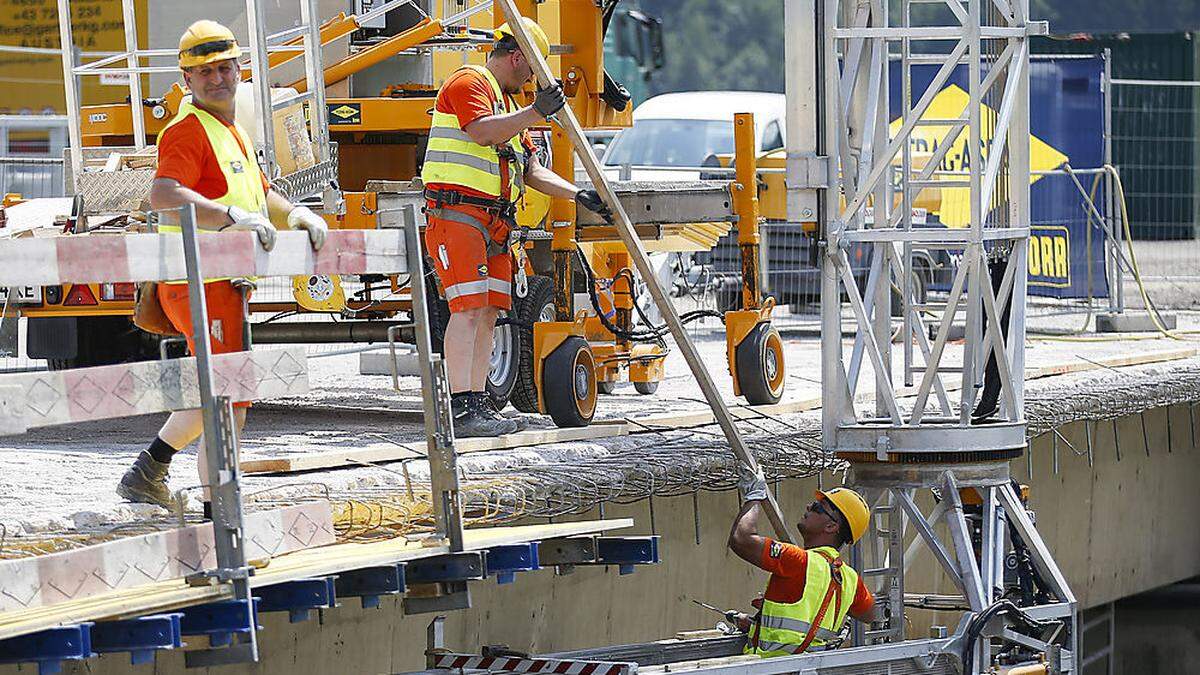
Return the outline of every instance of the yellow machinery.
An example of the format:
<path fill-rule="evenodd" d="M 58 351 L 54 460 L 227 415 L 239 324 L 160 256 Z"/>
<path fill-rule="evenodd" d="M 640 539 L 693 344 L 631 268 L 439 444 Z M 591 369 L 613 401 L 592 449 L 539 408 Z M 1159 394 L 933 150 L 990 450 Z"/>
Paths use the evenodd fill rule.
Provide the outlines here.
<path fill-rule="evenodd" d="M 626 376 L 640 393 L 652 393 L 663 376 L 664 343 L 635 342 L 627 335 L 634 323 L 634 285 L 627 252 L 614 232 L 602 222 L 578 223 L 573 201 L 540 198 L 526 205 L 521 224 L 541 226 L 550 232 L 549 255 L 540 257 L 541 265 L 525 264 L 532 275 L 530 289 L 550 298 L 544 306 L 520 309 L 507 330 L 518 337 L 515 351 L 522 360 L 493 395 L 498 403 L 509 399 L 521 411 L 549 414 L 559 426 L 582 426 L 592 421 L 599 392 L 609 392 Z M 338 228 L 375 228 L 376 188 L 418 192 L 414 179 L 436 92 L 430 85 L 391 84 L 378 97 L 338 97 L 328 88 L 407 49 L 432 48 L 433 82 L 438 83 L 469 58 L 478 60 L 491 44 L 489 26 L 504 23 L 497 12 L 464 18 L 465 12 L 453 17 L 425 18 L 397 34 L 324 67 L 329 138 L 338 144 L 338 175 L 345 207 L 340 214 L 325 216 Z M 735 391 L 753 403 L 778 402 L 784 383 L 782 342 L 770 323 L 772 301 L 764 302 L 757 282 L 758 214 L 752 116 L 745 114 L 736 118 L 736 180 L 732 183 L 712 181 L 683 197 L 671 190 L 640 196 L 646 204 L 637 218 L 643 239 L 683 239 L 674 250 L 707 250 L 737 220 L 744 275 L 743 309 L 726 313 L 728 358 Z M 585 128 L 629 126 L 631 109 L 616 110 L 604 94 L 602 11 L 593 0 L 518 1 L 520 12 L 539 21 L 556 41 L 557 73 L 573 111 Z M 349 311 L 357 318 L 380 319 L 408 310 L 412 304 L 396 279 L 371 286 L 365 296 L 344 298 L 337 280 L 297 280 L 295 302 L 253 302 L 252 312 Z M 85 108 L 81 116 L 84 146 L 125 146 L 133 138 L 129 106 L 121 104 Z M 184 94 L 177 84 L 165 95 L 142 107 L 147 136 L 153 138 L 174 115 Z M 571 145 L 561 129 L 542 130 L 553 171 L 574 181 L 576 164 Z M 358 18 L 342 14 L 320 26 L 322 44 L 346 37 L 361 26 Z M 609 323 L 575 306 L 575 292 L 582 285 L 597 298 Z M 589 284 L 576 283 L 577 261 L 595 270 L 597 279 Z M 271 68 L 285 67 L 296 52 L 278 51 L 269 56 Z M 654 216 L 662 198 L 674 200 L 671 214 Z M 301 79 L 288 86 L 303 92 L 307 80 Z M 371 292 L 382 292 L 394 299 L 374 300 Z M 300 324 L 285 324 L 288 339 Z M 569 341 L 587 348 L 558 349 Z M 589 255 L 579 255 L 581 242 Z"/>

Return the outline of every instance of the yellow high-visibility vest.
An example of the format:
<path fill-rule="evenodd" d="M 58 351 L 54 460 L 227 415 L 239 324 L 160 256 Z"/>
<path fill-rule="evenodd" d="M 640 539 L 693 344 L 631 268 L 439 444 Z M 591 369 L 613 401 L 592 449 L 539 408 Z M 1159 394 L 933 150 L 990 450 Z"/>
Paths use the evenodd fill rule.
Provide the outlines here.
<path fill-rule="evenodd" d="M 820 552 L 825 551 L 833 560 L 839 557 L 838 551 L 831 547 L 819 547 L 808 551 L 805 585 L 802 596 L 796 603 L 781 603 L 764 599 L 759 622 L 752 630 L 757 630 L 757 648 L 752 639 L 747 641 L 746 652 L 768 657 L 796 654 L 804 641 L 833 580 L 831 563 Z M 856 594 L 859 574 L 848 565 L 843 563 L 840 567 L 841 581 L 840 599 L 836 594 L 831 599 L 809 648 L 818 647 L 837 637 Z"/>
<path fill-rule="evenodd" d="M 438 111 L 435 107 L 421 177 L 425 185 L 437 183 L 457 185 L 473 189 L 486 194 L 499 197 L 502 185 L 500 159 L 496 147 L 476 144 L 460 127 L 457 115 Z M 525 159 L 525 150 L 519 134 L 506 141 L 519 160 L 508 164 L 508 201 L 516 202 L 520 195 Z M 504 114 L 513 110 L 492 73 L 485 67 L 473 65 L 463 66 L 483 75 L 489 83 L 495 97 L 495 114 Z"/>
<path fill-rule="evenodd" d="M 160 133 L 160 137 L 172 126 L 193 115 L 198 119 L 210 143 L 226 184 L 227 192 L 213 200 L 223 205 L 239 207 L 249 212 L 266 213 L 266 199 L 261 170 L 254 156 L 254 147 L 244 129 L 236 121 L 231 129 L 206 111 L 196 106 L 189 100 L 182 104 L 176 116 Z M 163 233 L 182 232 L 179 224 L 159 223 L 158 231 Z M 162 282 L 170 284 L 184 284 L 185 280 Z M 208 278 L 204 282 L 223 280 Z"/>

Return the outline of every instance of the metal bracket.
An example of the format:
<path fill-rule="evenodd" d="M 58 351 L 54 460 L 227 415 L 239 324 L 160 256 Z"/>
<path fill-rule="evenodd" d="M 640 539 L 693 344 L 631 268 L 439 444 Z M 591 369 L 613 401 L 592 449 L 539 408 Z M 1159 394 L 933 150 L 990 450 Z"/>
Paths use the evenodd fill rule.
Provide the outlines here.
<path fill-rule="evenodd" d="M 471 605 L 470 590 L 466 581 L 453 581 L 433 585 L 437 590 L 437 594 L 426 597 L 405 597 L 403 601 L 403 607 L 405 615 L 409 615 L 465 609 L 469 609 Z"/>
<path fill-rule="evenodd" d="M 595 564 L 613 564 L 618 565 L 620 575 L 624 575 L 633 573 L 637 564 L 656 564 L 660 562 L 659 551 L 659 535 L 639 537 L 598 537 L 596 541 L 597 547 L 597 560 Z"/>
<path fill-rule="evenodd" d="M 487 574 L 484 551 L 468 551 L 437 556 L 429 558 L 408 561 L 406 572 L 407 581 L 412 584 L 424 584 L 484 579 Z"/>
<path fill-rule="evenodd" d="M 495 576 L 498 584 L 505 584 L 512 583 L 515 579 L 515 573 L 519 571 L 530 571 L 540 569 L 538 553 L 539 547 L 536 542 L 494 547 L 487 550 L 486 561 L 486 571 L 489 576 Z"/>
<path fill-rule="evenodd" d="M 335 576 L 317 578 L 302 579 L 255 589 L 255 595 L 258 599 L 258 610 L 262 612 L 288 611 L 290 623 L 296 623 L 310 619 L 312 609 L 336 607 Z"/>
<path fill-rule="evenodd" d="M 0 663 L 37 662 L 40 672 L 58 672 L 62 660 L 80 660 L 94 656 L 91 645 L 90 630 L 93 624 L 88 621 L 77 625 L 55 627 L 34 633 L 0 641 Z"/>
<path fill-rule="evenodd" d="M 829 187 L 830 164 L 829 157 L 810 154 L 801 154 L 787 157 L 785 161 L 786 173 L 785 184 L 788 190 L 807 189 L 825 189 Z"/>
<path fill-rule="evenodd" d="M 345 597 L 360 597 L 363 609 L 379 607 L 381 595 L 396 595 L 407 591 L 406 566 L 403 562 L 391 565 L 354 570 L 340 573 L 335 582 L 335 589 L 338 596 Z"/>
<path fill-rule="evenodd" d="M 154 662 L 154 651 L 162 649 L 177 649 L 183 647 L 181 622 L 183 613 L 169 613 L 116 621 L 105 621 L 97 623 L 91 628 L 91 639 L 92 649 L 97 653 L 129 652 L 132 666 Z"/>
<path fill-rule="evenodd" d="M 550 539 L 538 543 L 538 554 L 540 563 L 544 566 L 572 566 L 596 561 L 596 536 L 581 536 Z"/>

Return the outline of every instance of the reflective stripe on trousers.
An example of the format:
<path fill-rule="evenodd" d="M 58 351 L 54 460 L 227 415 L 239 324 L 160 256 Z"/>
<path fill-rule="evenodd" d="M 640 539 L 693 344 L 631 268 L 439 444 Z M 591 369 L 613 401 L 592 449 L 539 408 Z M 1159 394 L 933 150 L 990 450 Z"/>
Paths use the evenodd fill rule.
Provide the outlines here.
<path fill-rule="evenodd" d="M 472 295 L 490 292 L 495 292 L 507 296 L 511 296 L 511 283 L 493 277 L 454 284 L 443 289 L 447 301 L 454 299 L 461 296 Z"/>
<path fill-rule="evenodd" d="M 758 648 L 758 652 L 783 652 L 791 654 L 799 654 L 799 644 L 789 644 L 767 641 L 760 641 Z M 813 643 L 805 652 L 823 651 L 825 649 L 824 645 Z"/>

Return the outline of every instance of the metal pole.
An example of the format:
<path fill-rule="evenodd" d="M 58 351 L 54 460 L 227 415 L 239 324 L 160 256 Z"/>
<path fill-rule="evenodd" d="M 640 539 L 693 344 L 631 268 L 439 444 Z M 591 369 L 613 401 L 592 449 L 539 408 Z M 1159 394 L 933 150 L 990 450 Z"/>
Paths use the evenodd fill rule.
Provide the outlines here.
<path fill-rule="evenodd" d="M 327 120 L 327 111 L 323 73 L 323 61 L 317 0 L 300 0 L 301 20 L 307 31 L 303 41 L 305 53 L 305 72 L 308 91 L 311 95 L 310 104 L 309 127 L 312 131 L 313 141 L 316 148 L 316 162 L 321 163 L 329 160 L 329 136 Z"/>
<path fill-rule="evenodd" d="M 262 135 L 261 162 L 268 181 L 273 180 L 278 176 L 273 134 L 273 109 L 270 84 L 268 76 L 268 55 L 267 57 L 265 3 L 254 0 L 245 0 L 250 48 L 251 68 L 254 91 L 255 109 L 258 115 L 259 130 Z"/>
<path fill-rule="evenodd" d="M 435 512 L 438 534 L 450 541 L 451 550 L 460 551 L 464 549 L 461 498 L 448 385 L 442 358 L 433 350 L 429 332 L 429 321 L 425 293 L 423 263 L 420 242 L 420 235 L 413 204 L 402 206 L 402 213 L 412 297 L 413 327 L 423 392 L 424 422 L 431 479 L 431 507 Z"/>
<path fill-rule="evenodd" d="M 205 299 L 204 283 L 200 267 L 200 251 L 194 205 L 188 204 L 179 211 L 189 293 L 189 307 L 193 326 L 196 364 L 203 425 L 203 450 L 207 458 L 208 475 L 202 478 L 210 488 L 212 501 L 212 524 L 216 550 L 217 568 L 211 575 L 219 581 L 231 583 L 235 599 L 247 601 L 249 632 L 242 634 L 242 643 L 227 648 L 204 651 L 190 652 L 186 657 L 190 665 L 245 662 L 258 660 L 255 619 L 249 581 L 252 570 L 247 564 L 243 538 L 244 533 L 237 432 L 231 402 L 227 396 L 214 396 L 208 314 Z"/>
<path fill-rule="evenodd" d="M 74 71 L 75 50 L 70 15 L 70 0 L 57 0 L 60 42 L 63 71 L 63 82 L 66 113 L 68 120 L 68 135 L 71 152 L 72 171 L 70 185 L 74 187 L 74 178 L 82 171 L 82 160 L 81 153 L 82 147 L 79 102 L 76 77 Z"/>
<path fill-rule="evenodd" d="M 1123 274 L 1114 248 L 1117 244 L 1117 225 L 1116 204 L 1114 190 L 1115 186 L 1111 174 L 1105 171 L 1106 216 L 1109 224 L 1105 239 L 1105 255 L 1109 285 L 1109 311 L 1116 313 L 1123 312 L 1123 295 L 1121 287 L 1123 283 Z M 1104 110 L 1104 134 L 1103 143 L 1104 163 L 1106 167 L 1112 165 L 1112 112 L 1114 93 L 1111 72 L 1111 49 L 1106 47 L 1103 52 L 1102 93 L 1105 99 Z"/>
<path fill-rule="evenodd" d="M 673 337 L 739 461 L 752 470 L 757 470 L 759 464 L 740 436 L 735 423 L 711 376 L 682 323 L 675 308 L 654 272 L 643 246 L 628 216 L 613 190 L 580 126 L 571 106 L 565 106 L 558 114 L 560 125 L 572 144 L 593 184 L 613 213 L 613 220 L 632 261 L 670 329 Z M 513 29 L 516 39 L 543 87 L 554 81 L 553 73 L 527 33 L 513 0 L 496 0 Z M 780 540 L 791 543 L 799 540 L 795 532 L 785 519 L 775 498 L 768 492 L 765 511 Z"/>
<path fill-rule="evenodd" d="M 133 0 L 122 0 L 123 23 L 128 66 L 133 72 L 129 73 L 130 108 L 133 127 L 135 147 L 140 150 L 146 146 L 146 135 L 142 99 L 141 75 L 136 72 L 140 65 L 139 59 L 137 55 L 138 45 L 136 11 Z"/>

